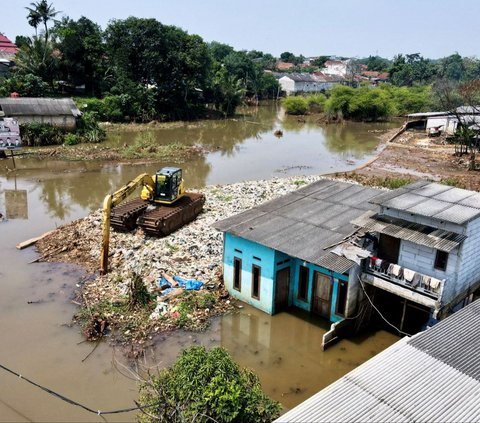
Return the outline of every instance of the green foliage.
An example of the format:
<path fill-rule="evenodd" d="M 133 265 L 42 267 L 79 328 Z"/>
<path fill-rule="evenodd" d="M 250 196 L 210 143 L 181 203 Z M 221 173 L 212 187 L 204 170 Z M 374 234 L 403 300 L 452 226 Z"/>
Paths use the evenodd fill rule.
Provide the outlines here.
<path fill-rule="evenodd" d="M 325 104 L 327 99 L 325 95 L 323 94 L 311 94 L 313 95 L 308 95 L 306 98 L 308 106 L 310 111 L 316 112 L 320 112 L 324 111 Z"/>
<path fill-rule="evenodd" d="M 240 368 L 233 360 L 226 350 L 218 347 L 208 351 L 203 347 L 191 347 L 181 353 L 173 367 L 162 370 L 155 376 L 151 376 L 140 388 L 140 403 L 155 406 L 148 408 L 148 414 L 143 414 L 138 417 L 139 421 L 144 423 L 157 422 L 176 422 L 192 421 L 204 423 L 214 420 L 220 422 L 264 423 L 270 422 L 278 416 L 281 408 L 280 404 L 268 398 L 262 390 L 258 378 L 252 371 Z"/>
<path fill-rule="evenodd" d="M 81 142 L 81 138 L 76 134 L 72 133 L 67 133 L 64 138 L 64 144 L 68 146 L 75 145 L 79 144 Z"/>
<path fill-rule="evenodd" d="M 366 65 L 369 71 L 379 71 L 377 72 L 387 71 L 390 67 L 392 63 L 391 61 L 385 58 L 383 58 L 377 55 L 373 56 L 370 55 L 369 57 L 361 59 L 358 60 L 358 63 Z"/>
<path fill-rule="evenodd" d="M 282 99 L 282 104 L 285 109 L 287 114 L 296 115 L 304 115 L 308 110 L 309 106 L 306 98 L 301 96 L 290 96 Z"/>
<path fill-rule="evenodd" d="M 20 125 L 20 130 L 23 144 L 27 146 L 38 146 L 59 145 L 64 143 L 64 139 L 66 132 L 65 130 L 48 124 L 44 124 L 36 122 L 29 123 Z"/>
<path fill-rule="evenodd" d="M 420 84 L 422 85 L 430 83 L 434 78 L 436 73 L 436 69 L 433 61 L 422 57 L 418 52 L 414 54 L 408 54 L 404 56 L 401 54 L 395 56 L 392 66 L 389 71 L 390 73 L 390 78 L 393 84 L 399 86 L 412 86 L 415 84 Z"/>
<path fill-rule="evenodd" d="M 49 85 L 40 77 L 30 73 L 24 75 L 16 73 L 9 78 L 5 79 L 0 87 L 0 96 L 9 96 L 11 93 L 16 92 L 23 97 L 44 97 L 49 91 Z"/>
<path fill-rule="evenodd" d="M 134 309 L 138 307 L 144 307 L 149 305 L 152 301 L 152 297 L 149 292 L 144 282 L 142 277 L 137 273 L 133 272 L 131 276 L 129 287 L 129 308 Z"/>
<path fill-rule="evenodd" d="M 323 68 L 325 64 L 326 61 L 329 60 L 329 56 L 319 56 L 311 62 L 312 65 L 319 68 Z"/>
<path fill-rule="evenodd" d="M 384 84 L 379 87 L 368 87 L 364 86 L 357 88 L 337 85 L 329 92 L 330 96 L 325 103 L 325 111 L 328 116 L 334 118 L 342 118 L 366 121 L 374 121 L 384 119 L 396 115 L 400 115 L 428 110 L 431 105 L 431 90 L 430 86 L 417 87 L 397 87 Z"/>
<path fill-rule="evenodd" d="M 290 52 L 282 52 L 280 56 L 280 60 L 284 62 L 292 63 L 296 65 L 297 65 L 303 62 L 305 58 L 304 57 L 303 55 L 297 56 Z"/>
<path fill-rule="evenodd" d="M 217 72 L 213 82 L 213 95 L 216 108 L 222 112 L 223 112 L 226 117 L 234 115 L 236 108 L 240 105 L 245 94 L 245 90 L 241 79 L 237 79 L 234 75 L 230 74 L 225 67 L 221 67 Z"/>
<path fill-rule="evenodd" d="M 103 141 L 106 137 L 106 131 L 99 127 L 99 126 L 96 112 L 84 112 L 77 123 L 77 129 L 80 135 L 83 142 L 92 143 L 98 143 Z"/>

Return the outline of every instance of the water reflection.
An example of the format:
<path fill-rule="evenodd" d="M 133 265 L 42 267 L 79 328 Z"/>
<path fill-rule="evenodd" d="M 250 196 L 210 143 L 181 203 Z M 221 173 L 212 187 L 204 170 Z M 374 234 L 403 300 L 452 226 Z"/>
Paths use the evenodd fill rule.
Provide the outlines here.
<path fill-rule="evenodd" d="M 21 219 L 25 220 L 28 219 L 28 211 L 27 190 L 4 190 L 5 198 L 5 213 L 7 219 Z"/>

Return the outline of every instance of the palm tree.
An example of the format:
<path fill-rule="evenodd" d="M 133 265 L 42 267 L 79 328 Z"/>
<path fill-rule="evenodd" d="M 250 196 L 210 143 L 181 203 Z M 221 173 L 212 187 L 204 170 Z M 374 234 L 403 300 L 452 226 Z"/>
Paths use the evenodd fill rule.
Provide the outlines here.
<path fill-rule="evenodd" d="M 52 3 L 48 4 L 47 0 L 40 0 L 35 3 L 30 3 L 30 7 L 25 8 L 30 12 L 27 16 L 28 21 L 30 25 L 34 27 L 37 35 L 37 28 L 40 23 L 43 23 L 45 29 L 44 34 L 44 44 L 45 46 L 43 60 L 45 61 L 47 50 L 47 46 L 49 37 L 48 24 L 49 21 L 54 19 L 56 15 L 61 12 L 55 10 Z"/>
<path fill-rule="evenodd" d="M 38 12 L 32 8 L 26 7 L 26 8 L 29 12 L 27 16 L 28 24 L 34 28 L 35 30 L 35 35 L 38 36 L 38 27 L 41 22 L 41 18 Z"/>
<path fill-rule="evenodd" d="M 40 0 L 35 3 L 30 3 L 30 7 L 25 7 L 29 12 L 27 17 L 29 20 L 29 24 L 35 28 L 35 31 L 40 23 L 43 23 L 45 30 L 45 42 L 46 44 L 49 36 L 48 25 L 49 21 L 54 19 L 56 15 L 61 12 L 55 10 L 52 3 L 48 4 L 47 0 Z"/>

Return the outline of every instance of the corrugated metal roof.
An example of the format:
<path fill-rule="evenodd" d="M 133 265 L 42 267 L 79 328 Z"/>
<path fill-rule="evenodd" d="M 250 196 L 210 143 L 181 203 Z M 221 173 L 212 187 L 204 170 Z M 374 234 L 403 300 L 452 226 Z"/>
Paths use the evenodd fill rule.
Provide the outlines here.
<path fill-rule="evenodd" d="M 368 212 L 351 222 L 355 225 L 361 227 L 366 231 L 371 232 L 378 232 L 404 240 L 410 241 L 416 244 L 422 245 L 447 252 L 449 252 L 458 247 L 467 237 L 463 234 L 459 234 L 423 225 L 389 217 L 384 215 L 378 215 L 373 212 Z"/>
<path fill-rule="evenodd" d="M 398 210 L 404 211 L 418 215 L 432 218 L 440 221 L 444 221 L 462 225 L 480 216 L 480 194 L 473 191 L 469 191 L 449 186 L 421 181 L 378 196 L 372 199 L 371 203 Z"/>
<path fill-rule="evenodd" d="M 277 423 L 298 422 L 461 422 L 480 422 L 480 383 L 479 379 L 480 357 L 477 350 L 480 333 L 480 302 L 477 301 L 426 331 L 411 338 L 405 337 L 362 365 L 277 419 Z"/>
<path fill-rule="evenodd" d="M 344 182 L 328 180 L 320 180 L 296 191 L 214 224 L 216 229 L 250 240 L 314 264 L 342 273 L 352 267 L 355 263 L 345 258 L 329 253 L 329 247 L 343 240 L 355 230 L 350 221 L 364 214 L 365 210 L 375 208 L 367 201 L 379 194 L 379 190 Z"/>
<path fill-rule="evenodd" d="M 441 361 L 453 367 L 480 382 L 480 354 L 478 353 L 480 337 L 480 301 L 476 301 L 467 307 L 454 314 L 440 324 L 433 326 L 431 329 L 419 336 L 412 338 L 408 343 L 414 347 L 419 349 Z"/>
<path fill-rule="evenodd" d="M 6 117 L 25 116 L 77 116 L 81 114 L 74 102 L 72 98 L 63 98 L 59 99 L 53 98 L 41 98 L 20 97 L 16 98 L 0 98 L 0 107 L 5 113 Z"/>

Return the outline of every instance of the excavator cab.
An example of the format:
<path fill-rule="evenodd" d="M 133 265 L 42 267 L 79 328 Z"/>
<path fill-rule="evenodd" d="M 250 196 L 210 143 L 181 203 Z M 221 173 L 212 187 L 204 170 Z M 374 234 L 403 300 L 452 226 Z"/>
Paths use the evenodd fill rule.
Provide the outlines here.
<path fill-rule="evenodd" d="M 184 191 L 182 175 L 182 171 L 180 168 L 170 167 L 166 167 L 156 172 L 154 179 L 155 183 L 153 201 L 159 203 L 165 203 L 169 204 L 174 202 L 183 196 Z"/>

